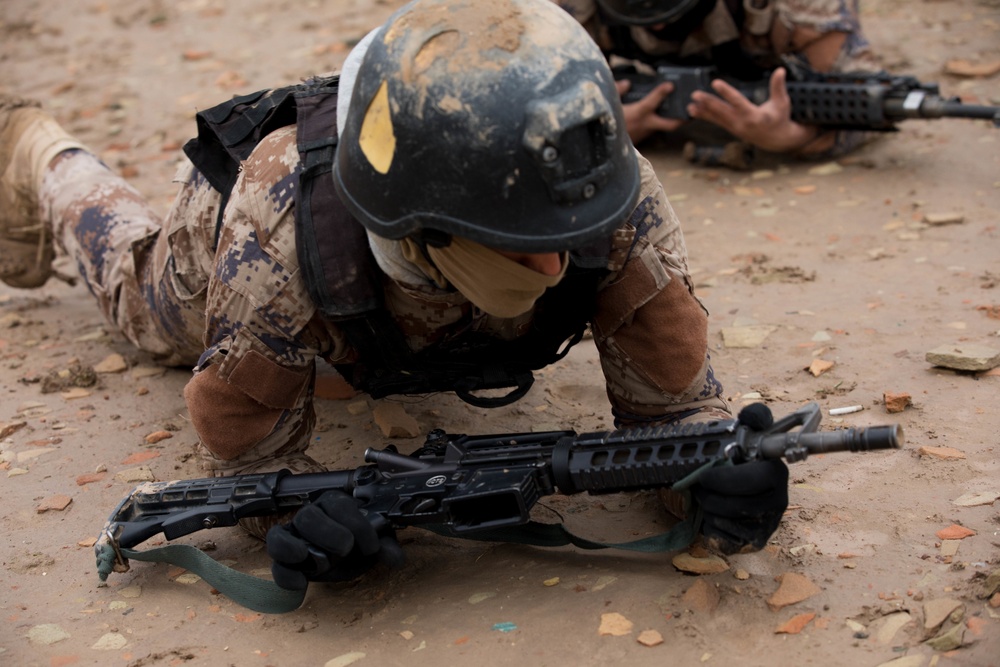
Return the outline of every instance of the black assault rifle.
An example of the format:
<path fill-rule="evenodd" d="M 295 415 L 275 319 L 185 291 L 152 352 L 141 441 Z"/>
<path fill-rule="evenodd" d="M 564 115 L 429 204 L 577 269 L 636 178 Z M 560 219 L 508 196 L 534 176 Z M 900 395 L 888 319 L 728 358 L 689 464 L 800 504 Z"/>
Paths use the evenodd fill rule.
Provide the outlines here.
<path fill-rule="evenodd" d="M 328 490 L 341 490 L 361 500 L 370 520 L 398 526 L 444 527 L 450 535 L 471 537 L 495 530 L 526 524 L 533 506 L 545 495 L 586 493 L 597 494 L 671 486 L 705 465 L 727 459 L 735 463 L 783 457 L 790 462 L 805 460 L 809 455 L 843 451 L 858 452 L 902 447 L 903 434 L 898 424 L 817 432 L 821 414 L 818 404 L 811 403 L 776 422 L 767 431 L 754 431 L 734 420 L 720 420 L 709 423 L 578 434 L 573 430 L 484 436 L 450 435 L 440 430 L 431 431 L 424 445 L 411 455 L 400 454 L 393 448 L 365 450 L 366 465 L 350 470 L 296 474 L 287 471 L 216 478 L 147 483 L 137 486 L 113 511 L 95 547 L 99 566 L 113 560 L 114 571 L 128 571 L 128 559 L 121 553 L 162 532 L 168 541 L 203 529 L 232 526 L 245 517 L 283 514 L 313 501 Z"/>
<path fill-rule="evenodd" d="M 1000 106 L 966 105 L 958 97 L 942 98 L 937 83 L 923 83 L 911 76 L 900 76 L 882 72 L 858 72 L 823 74 L 788 64 L 786 85 L 791 102 L 791 115 L 793 120 L 802 124 L 823 126 L 827 128 L 885 132 L 897 130 L 896 123 L 908 119 L 971 118 L 992 120 L 994 125 L 1000 127 Z M 760 81 L 746 82 L 724 77 L 714 66 L 686 67 L 662 65 L 655 68 L 655 74 L 644 74 L 629 66 L 615 69 L 615 79 L 629 79 L 632 85 L 622 98 L 623 103 L 637 102 L 661 82 L 672 82 L 675 88 L 656 112 L 667 118 L 690 120 L 687 107 L 695 90 L 713 91 L 710 85 L 714 79 L 722 78 L 757 105 L 769 98 L 769 77 Z"/>

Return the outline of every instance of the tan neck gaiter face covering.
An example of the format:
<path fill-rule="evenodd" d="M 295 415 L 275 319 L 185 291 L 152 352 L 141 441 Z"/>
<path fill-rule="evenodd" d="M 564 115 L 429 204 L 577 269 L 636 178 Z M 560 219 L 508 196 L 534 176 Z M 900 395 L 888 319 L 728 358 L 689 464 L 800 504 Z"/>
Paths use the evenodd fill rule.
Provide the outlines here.
<path fill-rule="evenodd" d="M 561 271 L 557 275 L 548 276 L 520 264 L 482 245 L 463 238 L 453 237 L 449 246 L 443 248 L 427 247 L 428 254 L 436 267 L 451 284 L 481 310 L 496 317 L 511 318 L 528 312 L 545 290 L 559 283 L 566 271 L 568 264 L 568 253 L 561 253 Z"/>

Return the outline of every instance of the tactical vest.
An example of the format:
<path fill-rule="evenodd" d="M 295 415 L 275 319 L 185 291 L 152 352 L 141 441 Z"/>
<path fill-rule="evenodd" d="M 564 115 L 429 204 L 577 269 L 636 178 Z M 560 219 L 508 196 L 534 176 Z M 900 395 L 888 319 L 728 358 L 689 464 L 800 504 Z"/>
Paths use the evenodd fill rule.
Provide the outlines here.
<path fill-rule="evenodd" d="M 336 111 L 338 76 L 312 79 L 298 85 L 244 95 L 196 114 L 198 136 L 183 147 L 188 158 L 222 196 L 216 228 L 216 244 L 223 213 L 237 178 L 240 165 L 264 137 L 278 128 L 296 124 L 300 161 L 294 198 L 297 254 L 303 277 L 319 313 L 342 330 L 358 354 L 358 362 L 336 368 L 353 386 L 377 399 L 388 395 L 452 391 L 471 404 L 482 407 L 497 407 L 519 400 L 533 384 L 533 371 L 559 360 L 581 339 L 594 309 L 597 286 L 606 275 L 610 238 L 570 254 L 570 265 L 563 280 L 540 297 L 529 333 L 508 342 L 482 333 L 465 333 L 415 353 L 409 348 L 401 331 L 383 304 L 383 275 L 371 253 L 365 228 L 347 212 L 332 184 L 333 160 L 337 142 Z M 474 391 L 511 388 L 506 395 L 496 397 L 473 395 Z"/>

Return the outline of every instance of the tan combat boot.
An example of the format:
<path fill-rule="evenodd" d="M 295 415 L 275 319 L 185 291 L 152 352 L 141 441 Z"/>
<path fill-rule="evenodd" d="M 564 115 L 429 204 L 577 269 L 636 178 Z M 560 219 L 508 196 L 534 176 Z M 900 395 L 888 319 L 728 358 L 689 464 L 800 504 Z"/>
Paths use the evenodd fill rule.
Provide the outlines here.
<path fill-rule="evenodd" d="M 40 216 L 38 194 L 45 169 L 54 157 L 64 150 L 85 147 L 74 139 L 34 102 L 0 93 L 0 279 L 12 287 L 29 288 L 42 286 L 54 273 L 51 265 L 54 257 L 54 250 L 50 233 Z"/>

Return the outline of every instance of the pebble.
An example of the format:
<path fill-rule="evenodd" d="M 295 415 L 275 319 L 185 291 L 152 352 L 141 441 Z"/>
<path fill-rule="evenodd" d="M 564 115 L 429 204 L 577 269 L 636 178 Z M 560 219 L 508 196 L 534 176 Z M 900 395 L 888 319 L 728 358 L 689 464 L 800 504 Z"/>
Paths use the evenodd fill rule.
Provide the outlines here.
<path fill-rule="evenodd" d="M 154 444 L 173 437 L 171 432 L 164 430 L 160 430 L 148 434 L 144 437 L 144 441 L 148 444 Z"/>
<path fill-rule="evenodd" d="M 601 614 L 601 623 L 598 631 L 599 635 L 622 636 L 630 634 L 633 630 L 634 624 L 620 613 L 614 612 Z"/>
<path fill-rule="evenodd" d="M 72 497 L 62 494 L 58 494 L 44 499 L 36 508 L 36 513 L 43 513 L 49 511 L 64 511 L 72 502 Z"/>
<path fill-rule="evenodd" d="M 56 451 L 56 448 L 37 448 L 18 453 L 16 458 L 19 463 L 31 460 L 50 452 Z"/>
<path fill-rule="evenodd" d="M 887 413 L 898 413 L 903 411 L 912 405 L 912 396 L 908 393 L 902 392 L 898 393 L 888 392 L 884 392 L 883 399 Z"/>
<path fill-rule="evenodd" d="M 837 174 L 843 171 L 843 168 L 837 162 L 830 162 L 810 168 L 807 172 L 811 175 L 824 176 Z"/>
<path fill-rule="evenodd" d="M 961 542 L 959 539 L 945 539 L 941 541 L 940 552 L 941 556 L 947 558 L 954 557 L 958 552 Z"/>
<path fill-rule="evenodd" d="M 87 473 L 77 476 L 75 481 L 78 486 L 83 486 L 90 483 L 95 483 L 103 480 L 106 474 L 105 472 L 96 472 L 94 473 Z"/>
<path fill-rule="evenodd" d="M 324 667 L 346 667 L 366 657 L 366 654 L 362 652 L 351 652 L 349 653 L 343 654 L 328 661 L 324 665 Z"/>
<path fill-rule="evenodd" d="M 971 344 L 942 345 L 926 353 L 925 360 L 933 365 L 963 371 L 986 371 L 1000 365 L 1000 351 L 989 347 Z"/>
<path fill-rule="evenodd" d="M 75 387 L 60 393 L 61 397 L 66 400 L 74 400 L 89 397 L 93 393 L 88 390 L 80 387 Z"/>
<path fill-rule="evenodd" d="M 852 632 L 857 633 L 863 633 L 867 632 L 867 627 L 864 625 L 852 619 L 846 619 L 845 624 Z"/>
<path fill-rule="evenodd" d="M 949 447 L 943 447 L 923 446 L 918 449 L 918 455 L 947 460 L 958 460 L 966 458 L 966 454 L 960 450 Z"/>
<path fill-rule="evenodd" d="M 664 640 L 660 632 L 650 629 L 641 632 L 637 637 L 638 643 L 648 647 L 656 646 L 663 643 Z"/>
<path fill-rule="evenodd" d="M 27 422 L 20 420 L 9 422 L 0 422 L 0 440 L 8 437 L 26 426 Z"/>
<path fill-rule="evenodd" d="M 876 633 L 877 641 L 884 645 L 891 645 L 895 636 L 899 630 L 912 621 L 912 616 L 906 612 L 897 612 L 884 617 L 882 624 Z"/>
<path fill-rule="evenodd" d="M 977 535 L 976 531 L 957 524 L 953 524 L 936 532 L 936 536 L 940 539 L 945 540 L 958 540 Z"/>
<path fill-rule="evenodd" d="M 962 606 L 962 601 L 948 598 L 940 598 L 932 600 L 928 600 L 923 603 L 924 619 L 924 629 L 929 632 L 933 631 L 937 628 L 957 609 Z"/>
<path fill-rule="evenodd" d="M 811 612 L 796 615 L 784 623 L 774 630 L 774 634 L 798 634 L 816 617 L 816 613 Z"/>
<path fill-rule="evenodd" d="M 777 327 L 766 325 L 751 325 L 753 326 L 731 327 L 722 327 L 721 332 L 723 343 L 726 348 L 743 348 L 743 349 L 759 347 L 769 335 L 775 331 Z"/>
<path fill-rule="evenodd" d="M 713 574 L 725 571 L 729 569 L 729 564 L 720 557 L 709 554 L 702 557 L 698 557 L 686 552 L 682 552 L 674 556 L 671 563 L 679 570 L 695 574 Z"/>
<path fill-rule="evenodd" d="M 821 359 L 814 359 L 806 370 L 807 370 L 815 377 L 817 377 L 833 368 L 836 364 L 833 362 Z"/>
<path fill-rule="evenodd" d="M 704 579 L 700 578 L 694 582 L 682 596 L 682 601 L 688 609 L 698 612 L 711 613 L 717 608 L 720 602 L 720 594 L 717 588 Z"/>
<path fill-rule="evenodd" d="M 394 437 L 409 438 L 418 436 L 421 430 L 415 418 L 408 414 L 402 404 L 389 401 L 380 401 L 373 410 L 373 419 L 380 429 L 384 437 L 390 438 Z"/>
<path fill-rule="evenodd" d="M 57 624 L 40 624 L 32 627 L 28 632 L 27 636 L 30 642 L 34 644 L 45 645 L 50 645 L 69 638 L 72 636 Z"/>
<path fill-rule="evenodd" d="M 123 588 L 120 592 L 119 590 L 119 595 L 122 597 L 131 599 L 140 597 L 142 590 L 141 586 L 137 585 L 134 585 Z"/>
<path fill-rule="evenodd" d="M 965 627 L 962 623 L 957 623 L 949 629 L 937 636 L 927 641 L 926 644 L 936 650 L 944 652 L 954 650 L 961 647 L 964 642 L 964 635 Z"/>
<path fill-rule="evenodd" d="M 74 342 L 90 342 L 100 340 L 106 337 L 106 332 L 102 329 L 98 329 L 88 333 L 80 336 L 74 339 L 73 338 Z"/>
<path fill-rule="evenodd" d="M 149 481 L 156 481 L 152 470 L 147 466 L 140 466 L 121 471 L 115 475 L 115 478 L 122 482 L 131 484 Z"/>
<path fill-rule="evenodd" d="M 124 372 L 128 367 L 127 363 L 122 355 L 116 353 L 108 356 L 93 367 L 95 372 L 99 374 L 111 374 Z"/>
<path fill-rule="evenodd" d="M 120 633 L 106 633 L 91 646 L 92 649 L 109 651 L 118 650 L 125 647 L 129 641 Z"/>
<path fill-rule="evenodd" d="M 926 213 L 923 217 L 923 222 L 927 224 L 935 226 L 953 224 L 959 224 L 965 221 L 963 214 L 951 212 L 952 213 Z"/>
<path fill-rule="evenodd" d="M 775 612 L 782 608 L 802 601 L 820 593 L 821 589 L 805 576 L 790 571 L 779 576 L 780 584 L 778 588 L 767 601 L 768 606 Z"/>
<path fill-rule="evenodd" d="M 972 492 L 966 493 L 953 500 L 952 504 L 962 507 L 970 507 L 984 505 L 992 505 L 1000 496 L 1000 490 L 992 490 L 984 492 Z"/>
<path fill-rule="evenodd" d="M 876 667 L 923 667 L 926 659 L 925 656 L 919 655 L 910 655 L 891 660 L 880 664 Z"/>
<path fill-rule="evenodd" d="M 141 379 L 163 375 L 166 371 L 165 367 L 151 366 L 138 366 L 133 369 L 131 375 L 133 379 Z"/>

